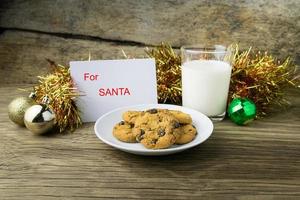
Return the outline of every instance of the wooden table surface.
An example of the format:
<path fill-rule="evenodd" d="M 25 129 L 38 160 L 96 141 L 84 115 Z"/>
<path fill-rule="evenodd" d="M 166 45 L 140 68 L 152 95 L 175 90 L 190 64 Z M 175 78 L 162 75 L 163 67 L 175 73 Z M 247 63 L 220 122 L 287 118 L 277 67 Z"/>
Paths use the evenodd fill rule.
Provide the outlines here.
<path fill-rule="evenodd" d="M 0 199 L 89 199 L 105 198 L 124 199 L 280 199 L 300 199 L 300 94 L 293 93 L 292 101 L 293 106 L 284 111 L 274 113 L 270 116 L 261 120 L 256 120 L 248 126 L 242 127 L 235 125 L 228 120 L 216 123 L 214 131 L 210 139 L 204 143 L 190 150 L 174 155 L 155 157 L 149 157 L 133 155 L 115 149 L 101 142 L 95 135 L 93 129 L 94 123 L 85 124 L 72 134 L 60 134 L 54 133 L 43 136 L 34 136 L 29 131 L 10 122 L 7 115 L 7 105 L 15 97 L 20 95 L 15 86 L 0 86 L 0 132 L 1 136 L 0 145 Z"/>

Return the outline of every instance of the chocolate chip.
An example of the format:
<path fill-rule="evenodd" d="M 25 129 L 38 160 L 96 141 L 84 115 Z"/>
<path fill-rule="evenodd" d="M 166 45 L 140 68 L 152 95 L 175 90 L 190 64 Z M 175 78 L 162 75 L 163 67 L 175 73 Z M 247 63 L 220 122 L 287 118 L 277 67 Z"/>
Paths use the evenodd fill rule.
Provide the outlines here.
<path fill-rule="evenodd" d="M 156 144 L 158 139 L 152 139 L 151 144 Z"/>
<path fill-rule="evenodd" d="M 149 112 L 151 114 L 156 114 L 158 112 L 157 109 L 150 109 L 146 111 Z"/>
<path fill-rule="evenodd" d="M 133 128 L 134 126 L 134 124 L 132 123 L 130 123 L 130 128 Z"/>
<path fill-rule="evenodd" d="M 125 123 L 126 122 L 123 121 L 119 122 L 119 125 L 124 125 Z"/>
<path fill-rule="evenodd" d="M 136 136 L 137 143 L 138 142 L 139 142 L 144 139 L 143 135 L 140 134 Z"/>
<path fill-rule="evenodd" d="M 174 124 L 174 128 L 179 128 L 181 126 L 179 122 L 175 122 Z"/>
<path fill-rule="evenodd" d="M 143 138 L 144 140 L 143 134 L 144 136 L 145 132 L 143 129 L 140 129 L 140 133 L 136 136 L 136 139 L 139 143 Z"/>
<path fill-rule="evenodd" d="M 165 135 L 165 130 L 161 129 L 158 130 L 158 135 L 161 137 Z"/>

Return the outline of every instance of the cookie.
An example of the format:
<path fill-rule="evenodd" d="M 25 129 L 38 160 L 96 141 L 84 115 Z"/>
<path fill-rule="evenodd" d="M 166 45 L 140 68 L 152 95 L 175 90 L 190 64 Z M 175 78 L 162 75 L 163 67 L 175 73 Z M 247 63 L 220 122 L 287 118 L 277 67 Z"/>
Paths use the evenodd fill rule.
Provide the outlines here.
<path fill-rule="evenodd" d="M 182 112 L 180 111 L 174 110 L 162 109 L 158 109 L 158 112 L 164 113 L 171 114 L 178 120 L 180 124 L 188 124 L 192 123 L 192 119 L 190 115 Z"/>
<path fill-rule="evenodd" d="M 118 140 L 129 143 L 135 143 L 136 141 L 136 137 L 133 133 L 133 124 L 127 122 L 121 121 L 121 122 L 115 125 L 113 129 L 113 134 Z"/>
<path fill-rule="evenodd" d="M 170 113 L 180 122 L 178 123 L 184 124 L 188 124 L 192 123 L 192 119 L 189 114 L 184 113 L 180 111 L 164 109 L 151 109 L 145 112 L 157 112 L 166 113 Z M 142 115 L 145 113 L 142 111 L 128 111 L 124 113 L 123 114 L 123 120 L 130 123 L 134 123 L 138 116 Z"/>
<path fill-rule="evenodd" d="M 136 118 L 133 132 L 139 142 L 140 141 L 146 148 L 157 149 L 166 148 L 170 146 L 175 142 L 177 138 L 176 133 L 174 133 L 174 129 L 179 127 L 180 125 L 177 119 L 172 115 L 166 113 L 160 112 L 156 109 L 151 109 Z"/>
<path fill-rule="evenodd" d="M 175 135 L 171 133 L 166 133 L 163 129 L 157 132 L 155 131 L 148 131 L 143 135 L 143 139 L 141 140 L 141 144 L 143 144 L 146 148 L 153 149 L 162 149 L 167 148 L 174 144 L 176 140 L 176 139 Z"/>
<path fill-rule="evenodd" d="M 167 111 L 174 115 L 174 117 L 180 122 L 178 123 L 185 124 L 190 124 L 192 123 L 192 119 L 190 115 L 182 112 L 181 111 L 173 110 L 169 110 Z"/>
<path fill-rule="evenodd" d="M 195 127 L 191 124 L 186 124 L 188 125 L 183 125 L 180 127 L 174 130 L 178 135 L 181 135 L 176 139 L 175 144 L 185 144 L 190 142 L 196 137 L 197 131 Z"/>
<path fill-rule="evenodd" d="M 122 116 L 122 117 L 125 122 L 128 122 L 134 124 L 136 119 L 137 119 L 137 117 L 141 115 L 143 112 L 141 111 L 126 111 L 128 112 L 124 112 Z"/>

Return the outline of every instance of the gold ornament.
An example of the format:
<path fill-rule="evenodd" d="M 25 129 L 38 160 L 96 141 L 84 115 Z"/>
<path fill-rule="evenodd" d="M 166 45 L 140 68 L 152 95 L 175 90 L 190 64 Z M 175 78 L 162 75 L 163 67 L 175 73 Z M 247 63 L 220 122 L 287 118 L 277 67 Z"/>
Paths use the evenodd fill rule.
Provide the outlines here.
<path fill-rule="evenodd" d="M 161 103 L 166 103 L 181 104 L 181 56 L 175 52 L 169 44 L 161 43 L 160 45 L 150 50 L 147 47 L 146 51 L 147 55 L 152 58 L 155 58 L 156 65 L 157 79 L 158 101 Z"/>
<path fill-rule="evenodd" d="M 37 134 L 41 134 L 45 133 L 49 131 L 54 127 L 55 121 L 55 116 L 54 112 L 45 105 L 41 105 L 34 105 L 27 109 L 25 113 L 24 120 L 26 128 L 30 130 L 32 133 Z"/>
<path fill-rule="evenodd" d="M 24 115 L 26 110 L 31 106 L 37 103 L 31 98 L 29 97 L 17 97 L 19 98 L 15 98 L 8 106 L 8 115 L 11 121 L 21 126 L 24 126 Z"/>

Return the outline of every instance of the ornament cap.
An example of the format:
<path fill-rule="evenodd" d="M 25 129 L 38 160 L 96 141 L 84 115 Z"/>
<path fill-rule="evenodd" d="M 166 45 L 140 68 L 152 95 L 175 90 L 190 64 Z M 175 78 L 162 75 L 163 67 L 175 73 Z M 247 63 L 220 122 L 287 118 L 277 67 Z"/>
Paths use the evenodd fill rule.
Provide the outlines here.
<path fill-rule="evenodd" d="M 29 94 L 29 98 L 34 99 L 36 98 L 36 92 L 32 92 Z"/>
<path fill-rule="evenodd" d="M 50 99 L 47 95 L 43 97 L 42 102 L 42 103 L 47 105 L 50 104 Z"/>

